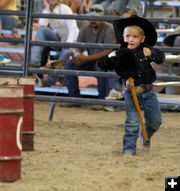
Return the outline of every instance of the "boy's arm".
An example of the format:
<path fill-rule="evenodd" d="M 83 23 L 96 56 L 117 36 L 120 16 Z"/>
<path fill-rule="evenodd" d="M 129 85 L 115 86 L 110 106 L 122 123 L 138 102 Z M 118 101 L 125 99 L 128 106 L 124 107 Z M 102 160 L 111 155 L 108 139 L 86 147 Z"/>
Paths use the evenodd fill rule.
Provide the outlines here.
<path fill-rule="evenodd" d="M 158 65 L 163 63 L 165 59 L 165 55 L 164 52 L 163 52 L 156 48 L 144 47 L 143 50 L 144 56 L 149 60 L 156 63 L 157 65 L 158 63 Z"/>

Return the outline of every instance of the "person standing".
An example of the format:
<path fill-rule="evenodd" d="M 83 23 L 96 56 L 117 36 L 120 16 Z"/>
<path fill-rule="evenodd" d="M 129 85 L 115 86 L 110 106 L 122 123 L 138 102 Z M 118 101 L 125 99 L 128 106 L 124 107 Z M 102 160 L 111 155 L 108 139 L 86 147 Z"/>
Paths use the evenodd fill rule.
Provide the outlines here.
<path fill-rule="evenodd" d="M 107 62 L 115 69 L 116 73 L 120 76 L 123 81 L 124 85 L 124 92 L 126 111 L 126 119 L 124 124 L 125 132 L 123 138 L 123 152 L 124 156 L 132 156 L 136 155 L 136 144 L 138 136 L 140 136 L 142 143 L 143 149 L 147 151 L 150 149 L 150 143 L 151 139 L 155 132 L 159 129 L 162 122 L 162 118 L 161 114 L 160 107 L 157 97 L 153 89 L 152 83 L 156 80 L 156 75 L 155 70 L 159 69 L 165 58 L 165 54 L 161 51 L 153 47 L 157 41 L 157 34 L 154 26 L 147 19 L 140 17 L 136 16 L 132 16 L 127 18 L 116 20 L 113 23 L 115 33 L 121 45 L 121 48 L 110 53 Z M 140 121 L 137 109 L 136 109 L 132 94 L 130 89 L 132 85 L 135 86 L 137 96 L 140 104 L 143 108 L 144 112 L 145 125 L 147 133 L 148 139 L 147 141 L 142 138 L 142 134 L 140 130 Z M 129 77 L 134 78 L 134 84 L 129 84 Z"/>

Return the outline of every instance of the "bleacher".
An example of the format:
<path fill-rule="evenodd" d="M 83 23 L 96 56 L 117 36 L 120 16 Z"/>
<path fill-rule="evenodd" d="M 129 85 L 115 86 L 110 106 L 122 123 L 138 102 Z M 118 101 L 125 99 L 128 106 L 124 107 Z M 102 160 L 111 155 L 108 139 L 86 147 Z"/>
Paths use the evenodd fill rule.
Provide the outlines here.
<path fill-rule="evenodd" d="M 9 54 L 11 55 L 13 60 L 11 64 L 12 65 L 23 65 L 24 59 L 24 55 L 25 49 L 24 44 L 20 43 L 6 43 L 2 42 L 4 43 L 0 46 L 0 53 L 4 53 Z M 177 73 L 178 72 L 179 74 L 179 68 L 175 68 L 175 71 L 173 64 L 179 62 L 180 62 L 180 58 L 177 54 L 175 55 L 171 53 L 166 53 L 166 60 L 164 64 L 165 69 L 164 71 L 169 75 L 173 75 Z M 38 94 L 49 94 L 49 93 L 53 95 L 58 94 L 65 95 L 69 94 L 66 87 L 55 86 L 51 87 L 42 87 L 36 86 L 34 91 Z M 25 36 L 26 31 L 25 27 L 20 29 L 6 30 L 2 30 L 1 32 L 4 37 L 9 35 L 10 37 L 11 35 L 14 37 L 20 38 Z M 177 28 L 173 28 L 157 29 L 157 33 L 159 34 L 158 41 L 158 45 L 163 45 L 163 40 L 165 36 L 160 35 L 162 34 L 162 33 L 167 35 L 169 34 L 178 32 L 180 29 L 178 26 Z M 95 85 L 93 88 L 89 87 L 81 87 L 81 95 L 84 96 L 97 96 L 97 91 L 95 87 Z M 155 1 L 152 6 L 174 6 L 175 1 L 173 3 L 166 1 L 165 5 L 163 1 Z M 20 59 L 18 60 L 13 59 L 13 54 L 16 55 L 18 54 L 21 55 Z M 34 5 L 36 6 L 40 6 L 39 1 L 37 0 Z M 56 55 L 56 51 L 51 51 L 52 56 Z M 176 2 L 175 6 L 179 7 L 180 2 Z M 38 11 L 40 10 L 40 7 L 36 7 L 35 10 Z M 36 32 L 37 31 L 33 31 L 32 35 L 35 36 Z M 26 5 L 24 5 L 20 8 L 24 9 L 22 7 Z"/>

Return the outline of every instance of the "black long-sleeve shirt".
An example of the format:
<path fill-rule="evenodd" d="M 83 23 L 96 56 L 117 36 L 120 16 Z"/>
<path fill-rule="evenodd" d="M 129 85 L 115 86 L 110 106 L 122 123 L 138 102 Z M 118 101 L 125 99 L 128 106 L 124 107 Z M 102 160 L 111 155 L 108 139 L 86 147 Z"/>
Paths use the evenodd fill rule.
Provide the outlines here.
<path fill-rule="evenodd" d="M 153 48 L 147 45 L 141 45 L 140 47 L 134 50 L 133 49 L 133 53 L 137 61 L 140 66 L 140 71 L 136 76 L 134 80 L 135 80 L 134 82 L 136 86 L 139 85 L 145 85 L 153 83 L 156 79 L 156 73 L 154 69 L 153 68 L 150 63 L 153 62 L 154 62 L 157 64 L 162 64 L 165 58 L 165 53 L 156 48 Z M 145 47 L 150 49 L 152 53 L 151 56 L 145 57 L 143 52 L 143 48 L 145 48 Z"/>

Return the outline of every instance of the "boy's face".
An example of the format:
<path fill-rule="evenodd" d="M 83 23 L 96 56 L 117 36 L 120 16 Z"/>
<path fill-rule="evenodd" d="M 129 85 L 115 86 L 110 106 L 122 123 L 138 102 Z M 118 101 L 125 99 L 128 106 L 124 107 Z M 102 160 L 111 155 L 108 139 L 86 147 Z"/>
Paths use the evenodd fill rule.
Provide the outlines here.
<path fill-rule="evenodd" d="M 123 35 L 124 39 L 124 42 L 127 43 L 127 48 L 131 49 L 135 49 L 139 47 L 144 41 L 145 39 L 144 32 L 140 27 L 136 26 L 129 26 L 125 28 L 124 31 Z"/>

